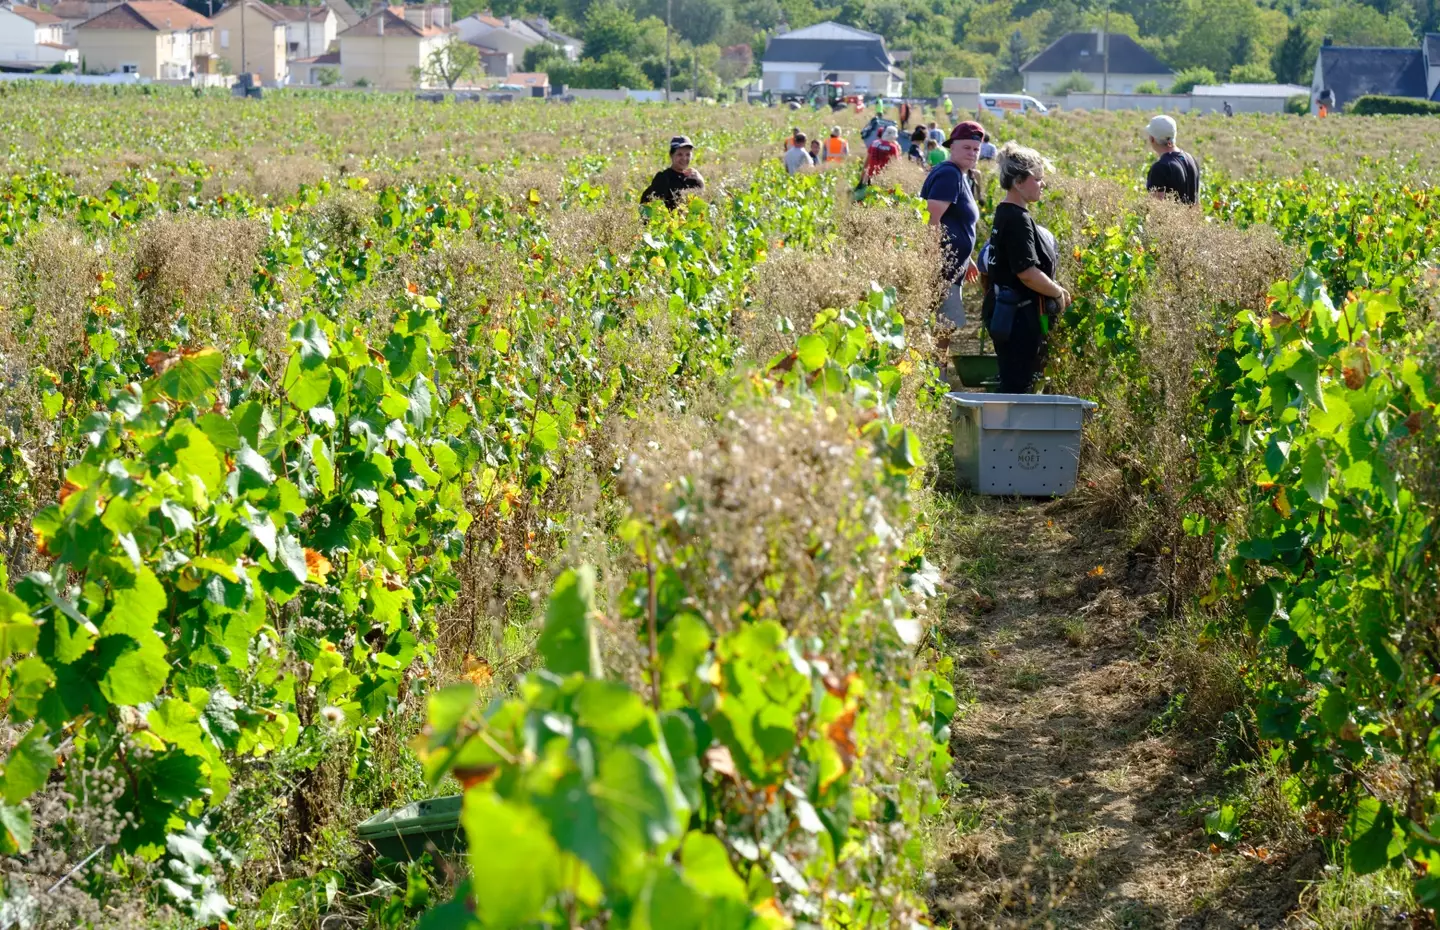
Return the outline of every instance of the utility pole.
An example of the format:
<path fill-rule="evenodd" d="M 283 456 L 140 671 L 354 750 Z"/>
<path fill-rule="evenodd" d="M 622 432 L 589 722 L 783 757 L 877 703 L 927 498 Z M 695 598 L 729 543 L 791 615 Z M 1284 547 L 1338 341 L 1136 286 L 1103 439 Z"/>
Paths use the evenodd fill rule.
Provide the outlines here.
<path fill-rule="evenodd" d="M 246 45 L 246 20 L 245 11 L 248 4 L 248 0 L 240 0 L 241 15 L 240 13 L 242 64 L 242 73 L 249 75 L 247 48 Z"/>
<path fill-rule="evenodd" d="M 673 0 L 666 0 L 666 37 L 665 66 L 666 70 L 665 79 L 665 100 L 668 104 L 671 99 L 671 25 Z"/>
<path fill-rule="evenodd" d="M 1103 50 L 1102 97 L 1102 110 L 1108 110 L 1108 84 L 1109 62 L 1109 45 L 1108 41 L 1110 16 L 1110 1 L 1106 0 L 1103 24 L 1102 44 Z"/>

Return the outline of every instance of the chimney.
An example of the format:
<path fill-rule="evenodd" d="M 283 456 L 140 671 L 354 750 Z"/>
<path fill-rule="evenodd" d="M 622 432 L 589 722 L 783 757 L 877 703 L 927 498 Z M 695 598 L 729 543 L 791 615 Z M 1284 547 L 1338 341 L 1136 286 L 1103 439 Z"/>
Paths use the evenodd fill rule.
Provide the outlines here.
<path fill-rule="evenodd" d="M 1333 36 L 1327 35 L 1323 38 L 1323 47 L 1329 47 L 1333 46 Z"/>

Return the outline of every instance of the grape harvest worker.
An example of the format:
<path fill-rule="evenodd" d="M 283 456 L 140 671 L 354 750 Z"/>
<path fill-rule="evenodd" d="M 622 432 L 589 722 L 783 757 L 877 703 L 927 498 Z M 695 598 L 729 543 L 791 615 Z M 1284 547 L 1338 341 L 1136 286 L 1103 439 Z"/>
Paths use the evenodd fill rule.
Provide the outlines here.
<path fill-rule="evenodd" d="M 674 136 L 670 141 L 670 165 L 656 174 L 641 196 L 641 204 L 657 199 L 664 202 L 667 207 L 673 210 L 690 196 L 704 188 L 704 179 L 690 164 L 694 148 L 693 142 L 687 136 Z"/>
<path fill-rule="evenodd" d="M 842 129 L 838 125 L 831 128 L 830 137 L 826 144 L 824 160 L 828 163 L 843 162 L 850 154 L 847 140 L 842 139 Z"/>
<path fill-rule="evenodd" d="M 894 160 L 901 156 L 901 150 L 898 141 L 898 129 L 892 125 L 884 128 L 881 138 L 872 143 L 867 150 L 867 158 L 863 171 L 862 184 L 868 184 Z"/>
<path fill-rule="evenodd" d="M 794 174 L 803 169 L 812 166 L 813 162 L 806 148 L 807 138 L 805 133 L 797 131 L 793 137 L 794 144 L 787 149 L 782 159 L 788 174 Z"/>
<path fill-rule="evenodd" d="M 1177 198 L 1182 204 L 1195 205 L 1198 200 L 1200 184 L 1200 172 L 1195 159 L 1176 145 L 1177 127 L 1174 119 L 1164 115 L 1157 115 L 1151 119 L 1146 128 L 1146 134 L 1150 147 L 1158 157 L 1149 170 L 1147 177 L 1146 187 L 1151 196 L 1157 199 Z"/>
<path fill-rule="evenodd" d="M 950 156 L 930 171 L 920 191 L 920 197 L 926 201 L 930 225 L 941 228 L 941 277 L 945 287 L 940 314 L 958 328 L 966 323 L 961 298 L 962 284 L 976 280 L 979 272 L 971 257 L 974 250 L 979 212 L 967 175 L 975 166 L 981 144 L 988 136 L 979 122 L 967 121 L 956 126 L 945 143 Z"/>
<path fill-rule="evenodd" d="M 1054 279 L 1059 260 L 1054 236 L 1034 221 L 1028 206 L 1041 200 L 1045 189 L 1045 173 L 1053 167 L 1037 152 L 1012 141 L 999 148 L 997 161 L 1000 183 L 1007 195 L 994 212 L 991 240 L 982 259 L 987 276 L 986 319 L 998 356 L 1001 392 L 1019 394 L 1030 393 L 1040 366 L 1042 347 L 1050 312 L 1059 313 L 1071 304 L 1071 294 Z"/>

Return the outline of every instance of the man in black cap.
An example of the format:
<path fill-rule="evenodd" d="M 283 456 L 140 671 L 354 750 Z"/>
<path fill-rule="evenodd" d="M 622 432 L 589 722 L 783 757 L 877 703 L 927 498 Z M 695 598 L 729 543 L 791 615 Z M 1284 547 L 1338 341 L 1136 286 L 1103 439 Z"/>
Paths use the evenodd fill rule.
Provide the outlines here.
<path fill-rule="evenodd" d="M 690 194 L 703 190 L 704 182 L 700 174 L 689 166 L 695 145 L 685 136 L 675 136 L 670 141 L 670 166 L 658 172 L 641 196 L 641 204 L 657 199 L 661 200 L 671 209 L 677 208 Z"/>

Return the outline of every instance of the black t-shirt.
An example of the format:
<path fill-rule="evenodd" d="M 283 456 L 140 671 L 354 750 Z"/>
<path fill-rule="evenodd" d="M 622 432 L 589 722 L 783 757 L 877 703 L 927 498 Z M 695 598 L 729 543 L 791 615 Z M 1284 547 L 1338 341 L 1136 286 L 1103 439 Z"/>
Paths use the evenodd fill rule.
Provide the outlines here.
<path fill-rule="evenodd" d="M 1150 168 L 1147 178 L 1147 191 L 1163 191 L 1168 194 L 1176 195 L 1181 203 L 1196 204 L 1199 195 L 1200 175 L 1197 162 L 1187 153 L 1178 149 L 1162 154 Z"/>
<path fill-rule="evenodd" d="M 1003 202 L 996 207 L 992 224 L 990 278 L 991 286 L 1007 286 L 1017 290 L 1022 296 L 1035 299 L 1037 308 L 1043 305 L 1041 297 L 1023 284 L 1018 276 L 1029 268 L 1038 268 L 1053 279 L 1055 275 L 1057 260 L 1053 240 L 1042 237 L 1028 210 L 1015 204 Z"/>
<path fill-rule="evenodd" d="M 690 175 L 681 174 L 669 166 L 657 173 L 650 184 L 641 195 L 641 203 L 646 203 L 653 199 L 661 199 L 669 208 L 673 209 L 683 202 L 687 191 L 699 192 L 704 186 L 703 178 L 696 171 Z"/>

